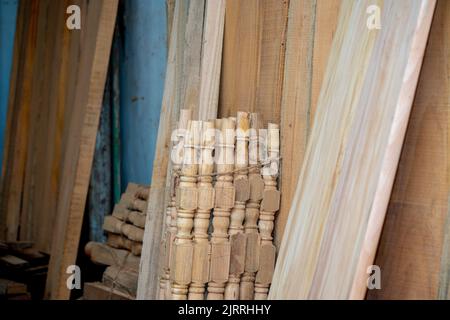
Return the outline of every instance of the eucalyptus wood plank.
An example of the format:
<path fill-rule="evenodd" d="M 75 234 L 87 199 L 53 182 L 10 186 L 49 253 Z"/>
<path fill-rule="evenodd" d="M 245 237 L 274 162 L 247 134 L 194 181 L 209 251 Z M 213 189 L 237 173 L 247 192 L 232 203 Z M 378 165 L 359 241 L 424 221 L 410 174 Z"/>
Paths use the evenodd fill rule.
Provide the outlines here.
<path fill-rule="evenodd" d="M 75 88 L 74 105 L 65 135 L 66 143 L 63 155 L 62 170 L 64 174 L 60 184 L 57 208 L 58 215 L 56 219 L 45 296 L 52 299 L 69 299 L 70 291 L 67 287 L 66 282 L 68 275 L 66 271 L 68 266 L 75 264 L 76 260 L 92 162 L 106 76 L 118 4 L 118 0 L 105 0 L 85 3 L 88 7 L 83 7 L 87 15 L 83 28 L 90 31 L 83 34 L 80 44 L 80 58 L 78 66 L 80 70 Z"/>
<path fill-rule="evenodd" d="M 381 289 L 368 291 L 368 299 L 449 299 L 449 276 L 450 264 L 449 255 L 450 251 L 449 244 L 449 172 L 450 76 L 449 48 L 450 44 L 450 2 L 438 0 L 428 44 L 406 135 L 397 173 L 375 262 L 381 269 Z"/>
<path fill-rule="evenodd" d="M 273 299 L 363 299 L 366 291 L 367 269 L 373 262 L 399 158 L 434 10 L 435 0 L 417 0 L 405 2 L 389 0 L 375 2 L 380 7 L 382 29 L 368 29 L 366 10 L 374 1 L 353 1 L 347 0 L 342 2 L 339 20 L 318 102 L 317 110 L 302 169 L 283 238 L 269 297 Z"/>
<path fill-rule="evenodd" d="M 274 235 L 274 244 L 279 248 L 288 216 L 306 150 L 307 143 L 311 130 L 320 89 L 333 38 L 337 25 L 337 21 L 341 0 L 332 1 L 324 0 L 307 0 L 290 2 L 286 46 L 286 59 L 284 71 L 284 81 L 281 105 L 281 171 L 280 186 L 282 194 L 280 208 L 277 214 Z"/>
<path fill-rule="evenodd" d="M 234 0 L 227 0 L 226 6 L 222 69 L 221 76 L 219 104 L 219 117 L 226 117 L 235 116 L 238 111 L 255 112 L 261 115 L 262 119 L 265 124 L 269 122 L 280 123 L 281 99 L 283 89 L 286 33 L 288 17 L 288 9 L 290 1 L 262 0 L 250 0 L 246 1 Z"/>

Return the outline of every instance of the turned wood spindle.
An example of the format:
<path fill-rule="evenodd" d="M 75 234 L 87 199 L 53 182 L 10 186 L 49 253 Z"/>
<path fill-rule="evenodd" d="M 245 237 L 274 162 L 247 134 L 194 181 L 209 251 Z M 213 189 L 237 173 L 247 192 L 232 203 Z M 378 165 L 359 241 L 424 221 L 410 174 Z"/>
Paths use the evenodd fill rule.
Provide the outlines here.
<path fill-rule="evenodd" d="M 224 298 L 227 300 L 239 300 L 239 290 L 240 278 L 244 271 L 245 259 L 246 235 L 245 237 L 243 223 L 245 216 L 245 207 L 250 195 L 250 188 L 248 180 L 248 162 L 249 124 L 249 114 L 245 112 L 238 112 L 236 120 L 236 141 L 235 164 L 235 170 L 239 170 L 234 175 L 235 199 L 234 207 L 231 212 L 230 220 L 229 233 L 231 249 L 230 258 L 230 269 L 229 278 L 225 288 L 225 293 Z"/>
<path fill-rule="evenodd" d="M 265 187 L 261 207 L 258 226 L 261 239 L 260 254 L 260 263 L 255 282 L 255 300 L 266 300 L 273 275 L 275 264 L 275 259 L 276 249 L 273 243 L 272 233 L 274 228 L 275 213 L 279 210 L 280 200 L 280 192 L 277 188 L 277 181 L 279 166 L 279 126 L 275 124 L 269 123 L 267 133 L 266 143 L 268 159 L 265 159 L 265 165 L 262 170 L 262 173 Z"/>
<path fill-rule="evenodd" d="M 177 300 L 186 300 L 187 298 L 189 284 L 191 283 L 192 273 L 193 246 L 192 239 L 192 230 L 194 222 L 194 217 L 197 206 L 197 188 L 196 184 L 197 180 L 196 176 L 198 171 L 198 166 L 196 156 L 196 145 L 199 146 L 199 137 L 200 121 L 189 121 L 187 135 L 185 141 L 184 148 L 183 163 L 179 180 L 179 185 L 176 192 L 177 222 L 177 232 L 174 244 L 172 263 L 170 269 L 171 273 L 172 291 L 172 299 Z"/>
<path fill-rule="evenodd" d="M 211 211 L 214 206 L 214 190 L 212 182 L 213 180 L 212 175 L 214 168 L 213 150 L 214 150 L 215 139 L 214 122 L 206 122 L 202 122 L 201 151 L 199 169 L 199 175 L 197 184 L 198 196 L 198 202 L 194 220 L 194 229 L 193 236 L 194 248 L 192 268 L 192 281 L 190 285 L 188 299 L 191 300 L 203 300 L 205 295 L 205 286 L 209 279 L 209 272 L 210 264 L 209 255 L 210 247 L 208 239 L 208 229 L 210 221 Z"/>
<path fill-rule="evenodd" d="M 234 145 L 235 125 L 232 119 L 223 119 L 220 121 L 221 127 L 221 133 L 219 136 L 219 143 L 215 146 L 218 153 L 216 168 L 218 174 L 215 186 L 215 201 L 212 224 L 213 226 L 213 232 L 211 238 L 211 252 L 210 275 L 207 300 L 222 300 L 224 296 L 225 285 L 228 280 L 230 257 L 230 245 L 228 237 L 228 229 L 230 221 L 230 212 L 234 205 L 234 198 L 235 194 L 233 182 L 234 156 Z"/>
<path fill-rule="evenodd" d="M 173 249 L 173 244 L 175 240 L 177 229 L 176 225 L 177 221 L 177 217 L 175 193 L 177 188 L 178 181 L 177 176 L 175 173 L 180 171 L 182 167 L 184 148 L 184 141 L 189 122 L 191 119 L 192 110 L 187 109 L 180 110 L 180 115 L 176 132 L 173 138 L 172 145 L 171 161 L 172 165 L 170 187 L 171 192 L 169 202 L 166 210 L 165 231 L 161 249 L 162 257 L 162 272 L 160 283 L 159 298 L 162 300 L 167 299 L 171 299 L 170 269 Z"/>
<path fill-rule="evenodd" d="M 250 186 L 250 196 L 246 205 L 244 229 L 246 236 L 246 254 L 244 272 L 241 278 L 240 289 L 240 299 L 245 300 L 250 300 L 254 299 L 254 288 L 255 276 L 259 266 L 259 260 L 260 238 L 257 224 L 259 216 L 260 203 L 263 197 L 264 183 L 260 173 L 260 169 L 256 166 L 259 160 L 259 130 L 261 127 L 259 116 L 255 113 L 250 113 L 249 153 L 249 173 L 248 177 Z"/>

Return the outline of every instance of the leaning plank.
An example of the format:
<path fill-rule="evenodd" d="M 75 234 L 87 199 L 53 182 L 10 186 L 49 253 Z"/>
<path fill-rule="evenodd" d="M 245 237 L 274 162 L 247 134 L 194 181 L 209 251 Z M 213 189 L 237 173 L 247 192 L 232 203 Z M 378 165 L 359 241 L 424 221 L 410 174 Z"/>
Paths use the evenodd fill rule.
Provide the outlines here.
<path fill-rule="evenodd" d="M 199 107 L 198 120 L 211 120 L 217 117 L 220 78 L 222 55 L 225 9 L 225 0 L 208 0 L 206 4 L 202 54 L 201 67 L 200 94 L 198 103 Z"/>
<path fill-rule="evenodd" d="M 373 262 L 396 170 L 430 27 L 435 1 L 419 0 L 404 2 L 389 0 L 377 2 L 381 11 L 382 29 L 368 29 L 366 10 L 374 1 L 353 1 L 347 0 L 342 3 L 337 31 L 333 43 L 303 166 L 281 246 L 270 295 L 271 299 L 349 299 L 363 299 L 366 291 L 366 270 Z M 301 277 L 291 277 L 301 269 Z"/>
<path fill-rule="evenodd" d="M 289 1 L 265 0 L 250 0 L 246 1 L 234 0 L 227 0 L 226 6 L 222 69 L 220 88 L 219 109 L 218 114 L 222 117 L 235 116 L 238 111 L 255 112 L 261 115 L 265 123 L 269 122 L 280 123 L 281 101 L 283 85 L 285 44 Z"/>
<path fill-rule="evenodd" d="M 159 125 L 155 158 L 153 163 L 152 182 L 152 187 L 149 194 L 148 202 L 152 204 L 148 206 L 147 216 L 144 237 L 137 293 L 137 299 L 155 299 L 158 285 L 158 274 L 159 266 L 160 244 L 162 237 L 165 197 L 169 192 L 170 185 L 166 184 L 167 174 L 169 167 L 171 134 L 178 117 L 180 109 L 180 102 L 181 83 L 181 74 L 176 70 L 182 70 L 183 60 L 183 43 L 186 27 L 187 11 L 187 2 L 179 0 L 175 4 L 172 31 L 170 37 L 169 49 L 163 98 Z"/>
<path fill-rule="evenodd" d="M 5 136 L 4 156 L 2 172 L 0 215 L 0 227 L 2 231 L 1 237 L 6 241 L 18 241 L 21 204 L 27 154 L 27 145 L 30 122 L 32 75 L 36 49 L 38 16 L 39 2 L 23 1 L 19 6 L 15 39 L 8 108 Z"/>
<path fill-rule="evenodd" d="M 69 123 L 69 134 L 63 157 L 63 172 L 65 172 L 60 185 L 57 210 L 58 214 L 55 225 L 53 243 L 46 288 L 46 297 L 54 299 L 67 299 L 71 296 L 66 284 L 66 268 L 75 263 L 84 211 L 99 117 L 114 27 L 118 4 L 118 0 L 106 0 L 87 3 L 87 13 L 84 28 L 90 31 L 81 44 L 82 48 L 79 64 L 80 71 L 77 80 L 74 112 Z"/>
<path fill-rule="evenodd" d="M 220 87 L 220 105 L 219 116 L 224 117 L 235 116 L 238 111 L 254 111 L 256 103 L 256 97 L 257 79 L 259 60 L 260 36 L 260 26 L 261 16 L 259 8 L 259 0 L 253 0 L 244 1 L 236 0 L 226 0 L 226 7 L 222 69 Z"/>
<path fill-rule="evenodd" d="M 308 140 L 311 130 L 320 89 L 333 38 L 337 25 L 337 21 L 341 0 L 310 0 L 308 1 L 291 1 L 289 8 L 289 14 L 286 44 L 286 57 L 281 107 L 281 174 L 280 185 L 282 194 L 280 209 L 277 215 L 274 236 L 274 244 L 279 248 L 302 165 Z"/>
<path fill-rule="evenodd" d="M 381 289 L 368 291 L 368 299 L 449 299 L 450 266 L 449 191 L 449 170 L 450 78 L 450 58 L 448 49 L 450 45 L 450 2 L 438 0 L 428 44 L 406 135 L 397 173 L 375 262 L 381 269 Z"/>

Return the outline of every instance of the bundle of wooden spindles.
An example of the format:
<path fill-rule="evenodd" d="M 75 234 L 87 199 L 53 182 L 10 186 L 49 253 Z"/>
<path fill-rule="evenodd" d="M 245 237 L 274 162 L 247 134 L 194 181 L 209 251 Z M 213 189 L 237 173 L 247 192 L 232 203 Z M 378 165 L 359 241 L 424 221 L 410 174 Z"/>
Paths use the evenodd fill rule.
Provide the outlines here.
<path fill-rule="evenodd" d="M 105 294 L 104 298 L 111 297 L 121 298 L 125 297 L 134 298 L 136 294 L 140 259 L 146 216 L 149 187 L 138 185 L 130 182 L 125 192 L 121 197 L 119 203 L 115 205 L 112 215 L 106 216 L 104 220 L 103 228 L 107 235 L 107 240 L 106 244 L 94 242 L 89 242 L 84 249 L 86 253 L 94 263 L 108 266 L 103 274 L 103 278 L 101 283 L 90 283 L 85 286 L 85 298 L 88 299 L 95 295 L 96 298 L 101 298 L 103 292 Z"/>
<path fill-rule="evenodd" d="M 172 192 L 167 208 L 164 238 L 161 249 L 163 265 L 162 264 L 159 298 L 164 299 L 188 299 L 195 300 L 210 299 L 266 299 L 271 282 L 275 263 L 275 248 L 272 242 L 275 214 L 279 209 L 280 192 L 277 188 L 279 157 L 279 126 L 270 122 L 264 131 L 260 118 L 254 113 L 238 112 L 237 117 L 202 121 L 191 120 L 190 110 L 182 110 L 172 151 Z"/>

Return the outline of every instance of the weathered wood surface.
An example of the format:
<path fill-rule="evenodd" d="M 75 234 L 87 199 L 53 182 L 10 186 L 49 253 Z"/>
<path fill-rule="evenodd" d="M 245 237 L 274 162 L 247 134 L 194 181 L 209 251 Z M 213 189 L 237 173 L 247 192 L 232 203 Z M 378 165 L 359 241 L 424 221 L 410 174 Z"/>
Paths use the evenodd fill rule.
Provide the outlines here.
<path fill-rule="evenodd" d="M 415 1 L 403 2 L 387 0 L 377 2 L 381 9 L 382 28 L 370 30 L 367 26 L 366 10 L 372 1 L 343 1 L 336 33 L 318 103 L 313 127 L 299 181 L 292 205 L 282 242 L 269 298 L 276 299 L 327 299 L 363 299 L 366 291 L 367 269 L 373 262 L 386 211 L 424 53 L 436 1 Z M 298 277 L 291 277 L 301 269 L 303 273 Z"/>

